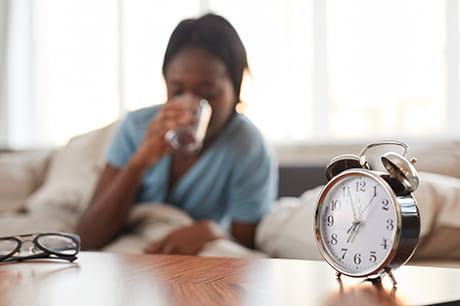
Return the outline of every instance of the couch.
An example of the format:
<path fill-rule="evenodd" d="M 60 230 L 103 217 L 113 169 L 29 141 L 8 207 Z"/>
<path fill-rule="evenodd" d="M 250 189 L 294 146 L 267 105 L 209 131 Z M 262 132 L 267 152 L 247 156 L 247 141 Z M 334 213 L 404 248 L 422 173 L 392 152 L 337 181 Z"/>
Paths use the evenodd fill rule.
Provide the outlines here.
<path fill-rule="evenodd" d="M 24 233 L 51 231 L 73 232 L 80 215 L 84 212 L 104 163 L 104 149 L 116 126 L 116 122 L 94 131 L 73 137 L 64 147 L 50 150 L 11 152 L 0 152 L 0 236 L 14 235 Z M 326 182 L 324 176 L 324 165 L 280 165 L 279 198 L 272 211 L 259 224 L 256 237 L 257 250 L 250 250 L 224 239 L 208 243 L 199 254 L 205 256 L 258 257 L 269 257 L 321 259 L 314 241 L 312 222 L 314 203 L 322 184 Z M 413 261 L 432 260 L 460 260 L 460 156 L 457 143 L 449 143 L 436 146 L 421 146 L 418 151 L 419 160 L 417 168 L 428 172 L 421 172 L 424 187 L 416 194 L 422 218 L 422 236 Z M 123 235 L 100 251 L 139 253 L 147 242 L 160 238 L 174 228 L 194 222 L 182 212 L 166 204 L 154 205 L 140 203 L 130 212 Z"/>

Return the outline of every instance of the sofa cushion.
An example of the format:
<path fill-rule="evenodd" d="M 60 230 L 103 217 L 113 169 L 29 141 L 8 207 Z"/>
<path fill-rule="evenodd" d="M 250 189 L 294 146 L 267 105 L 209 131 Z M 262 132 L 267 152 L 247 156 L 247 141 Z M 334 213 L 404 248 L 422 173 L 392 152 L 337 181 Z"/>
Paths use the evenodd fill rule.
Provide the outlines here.
<path fill-rule="evenodd" d="M 93 189 L 98 179 L 100 173 L 105 164 L 104 154 L 106 145 L 115 129 L 116 123 L 112 123 L 106 127 L 81 135 L 72 138 L 67 145 L 54 154 L 43 185 L 27 199 L 26 206 L 29 211 L 35 214 L 50 214 L 66 212 L 76 220 L 86 207 L 92 195 Z"/>
<path fill-rule="evenodd" d="M 30 151 L 24 152 L 4 153 L 0 154 L 0 212 L 10 212 L 19 211 L 24 209 L 25 202 L 29 195 L 37 189 L 43 182 L 46 170 L 48 166 L 52 151 Z"/>
<path fill-rule="evenodd" d="M 417 159 L 415 166 L 418 171 L 430 172 L 458 178 L 460 178 L 460 143 L 456 142 L 444 142 L 440 143 L 432 143 L 416 147 L 411 151 L 409 153 L 409 157 L 415 156 Z"/>
<path fill-rule="evenodd" d="M 11 236 L 42 232 L 69 232 L 73 231 L 73 227 L 72 222 L 68 222 L 68 218 L 50 218 L 45 215 L 37 215 L 21 213 L 6 213 L 0 215 L 0 221 L 2 225 L 0 228 L 0 236 Z"/>

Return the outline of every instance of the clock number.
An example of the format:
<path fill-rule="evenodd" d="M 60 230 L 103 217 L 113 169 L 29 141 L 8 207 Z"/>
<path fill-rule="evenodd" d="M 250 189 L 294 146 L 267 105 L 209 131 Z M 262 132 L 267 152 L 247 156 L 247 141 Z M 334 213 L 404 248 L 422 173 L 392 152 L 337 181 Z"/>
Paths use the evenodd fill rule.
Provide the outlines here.
<path fill-rule="evenodd" d="M 370 251 L 370 255 L 369 260 L 371 262 L 376 262 L 377 258 L 376 255 L 376 251 Z"/>
<path fill-rule="evenodd" d="M 387 219 L 387 222 L 386 229 L 390 231 L 393 230 L 394 226 L 393 221 L 394 223 L 393 219 Z"/>
<path fill-rule="evenodd" d="M 348 186 L 344 186 L 342 187 L 343 193 L 343 197 L 347 197 L 348 196 L 350 191 L 350 187 Z"/>
<path fill-rule="evenodd" d="M 336 245 L 338 242 L 337 238 L 337 234 L 333 234 L 332 233 L 330 242 L 332 245 Z"/>
<path fill-rule="evenodd" d="M 377 195 L 377 186 L 373 186 L 373 197 L 376 197 Z"/>
<path fill-rule="evenodd" d="M 361 255 L 360 253 L 356 253 L 353 258 L 354 263 L 357 265 L 359 265 L 361 262 Z"/>
<path fill-rule="evenodd" d="M 328 215 L 330 216 L 327 216 L 327 226 L 332 226 L 334 223 L 334 217 L 332 215 Z"/>
<path fill-rule="evenodd" d="M 389 209 L 389 203 L 388 199 L 384 199 L 383 201 L 382 199 L 382 206 L 383 204 L 382 208 L 383 210 L 388 211 Z"/>
<path fill-rule="evenodd" d="M 356 192 L 360 192 L 358 191 L 365 192 L 366 190 L 366 182 L 364 181 L 357 181 L 356 184 Z"/>
<path fill-rule="evenodd" d="M 341 259 L 344 259 L 348 250 L 349 249 L 343 248 L 341 249 L 342 253 Z"/>
<path fill-rule="evenodd" d="M 340 210 L 341 206 L 341 202 L 338 200 L 332 200 L 331 204 L 332 208 L 332 211 L 336 211 Z"/>
<path fill-rule="evenodd" d="M 384 237 L 381 245 L 384 249 L 387 249 L 388 248 L 387 239 L 385 238 Z"/>

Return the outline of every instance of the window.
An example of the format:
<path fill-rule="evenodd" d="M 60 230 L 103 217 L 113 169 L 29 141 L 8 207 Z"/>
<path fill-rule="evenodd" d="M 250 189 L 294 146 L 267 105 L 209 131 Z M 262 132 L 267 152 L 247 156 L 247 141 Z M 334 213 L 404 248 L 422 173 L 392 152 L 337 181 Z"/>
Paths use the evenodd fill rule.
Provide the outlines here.
<path fill-rule="evenodd" d="M 380 1 L 355 0 L 351 1 L 329 0 L 327 7 L 327 30 L 330 120 L 330 137 L 344 138 L 435 135 L 444 131 L 446 121 L 444 104 L 445 96 L 445 41 L 446 31 L 444 11 L 445 7 L 443 1 L 400 1 L 396 0 Z"/>
<path fill-rule="evenodd" d="M 459 121 L 458 91 L 459 73 L 458 47 L 459 35 L 457 2 L 449 0 L 349 0 L 269 0 L 261 2 L 210 0 L 193 1 L 173 0 L 160 3 L 148 0 L 44 0 L 40 1 L 14 1 L 17 11 L 19 4 L 29 3 L 29 13 L 17 17 L 29 22 L 29 48 L 16 43 L 9 52 L 28 58 L 28 70 L 10 64 L 10 72 L 21 70 L 27 78 L 21 89 L 10 88 L 8 114 L 7 145 L 14 147 L 61 145 L 72 136 L 104 125 L 122 116 L 126 111 L 164 102 L 165 92 L 161 71 L 162 58 L 170 33 L 181 19 L 212 11 L 227 17 L 238 31 L 247 49 L 252 74 L 245 78 L 242 93 L 246 113 L 259 127 L 268 139 L 277 144 L 339 143 L 346 141 L 362 142 L 388 137 L 423 139 L 433 138 L 458 139 Z M 25 103 L 18 103 L 13 93 L 24 91 L 24 86 L 31 92 Z M 17 33 L 26 31 L 17 27 L 10 30 Z M 30 51 L 15 53 L 14 48 Z"/>

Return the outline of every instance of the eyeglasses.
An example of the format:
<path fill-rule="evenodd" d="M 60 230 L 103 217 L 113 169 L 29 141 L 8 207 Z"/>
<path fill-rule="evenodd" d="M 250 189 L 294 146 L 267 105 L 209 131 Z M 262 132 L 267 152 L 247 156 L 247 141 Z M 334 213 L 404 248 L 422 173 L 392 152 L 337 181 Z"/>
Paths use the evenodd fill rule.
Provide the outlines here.
<path fill-rule="evenodd" d="M 80 237 L 75 234 L 56 232 L 58 233 L 41 233 L 27 234 L 16 236 L 4 237 L 0 237 L 0 262 L 22 261 L 32 259 L 37 259 L 46 258 L 67 260 L 73 262 L 77 257 L 77 255 L 80 250 Z"/>

